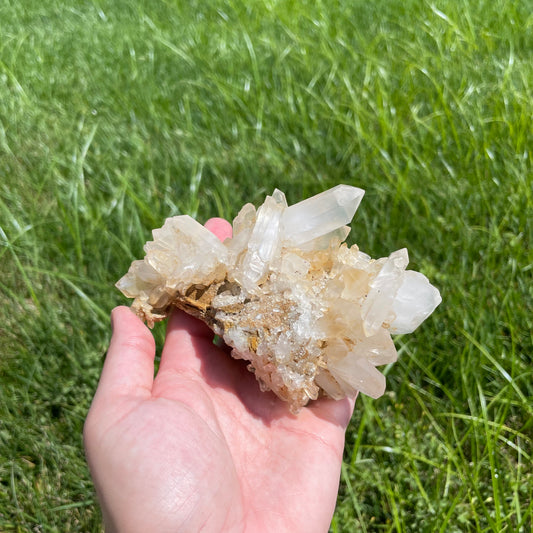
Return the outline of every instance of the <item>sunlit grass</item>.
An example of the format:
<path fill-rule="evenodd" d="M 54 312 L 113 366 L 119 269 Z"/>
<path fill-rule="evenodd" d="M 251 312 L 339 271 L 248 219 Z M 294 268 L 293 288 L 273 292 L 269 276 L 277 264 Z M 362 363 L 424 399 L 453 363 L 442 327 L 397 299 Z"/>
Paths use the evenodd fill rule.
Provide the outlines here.
<path fill-rule="evenodd" d="M 402 247 L 409 248 L 411 268 L 424 272 L 441 291 L 444 303 L 416 333 L 397 339 L 400 361 L 386 369 L 389 391 L 379 401 L 360 397 L 348 434 L 338 504 L 331 531 L 525 532 L 533 529 L 533 469 L 532 216 L 533 17 L 527 3 L 505 0 L 490 2 L 280 2 L 272 1 L 158 2 L 145 5 L 138 1 L 35 2 L 30 0 L 0 4 L 0 378 L 0 531 L 99 531 L 101 521 L 82 452 L 81 427 L 96 384 L 109 335 L 108 310 L 124 300 L 112 285 L 142 253 L 142 245 L 166 217 L 185 212 L 203 221 L 212 216 L 234 217 L 243 202 L 259 202 L 277 186 L 294 202 L 341 182 L 363 187 L 367 193 L 355 218 L 350 240 L 375 257 Z M 163 327 L 154 331 L 161 344 Z"/>

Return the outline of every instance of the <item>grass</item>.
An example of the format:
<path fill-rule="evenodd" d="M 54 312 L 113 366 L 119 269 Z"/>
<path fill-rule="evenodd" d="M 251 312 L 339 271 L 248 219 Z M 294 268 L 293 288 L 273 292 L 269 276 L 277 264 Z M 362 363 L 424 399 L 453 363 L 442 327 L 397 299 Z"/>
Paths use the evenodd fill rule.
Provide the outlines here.
<path fill-rule="evenodd" d="M 233 218 L 246 200 L 257 204 L 276 186 L 293 202 L 342 182 L 367 190 L 349 237 L 375 258 L 408 246 L 413 269 L 423 271 L 441 291 L 444 303 L 416 333 L 397 339 L 400 362 L 387 368 L 388 392 L 378 401 L 360 397 L 347 437 L 341 485 L 331 532 L 525 532 L 533 529 L 532 230 L 533 17 L 528 1 L 456 1 L 296 2 L 219 0 L 207 2 L 97 0 L 36 2 L 7 0 L 0 5 L 0 474 L 0 531 L 100 531 L 101 521 L 82 451 L 81 428 L 98 378 L 109 335 L 108 310 L 125 301 L 112 286 L 134 258 L 142 257 L 142 245 L 167 216 L 188 212 L 203 222 L 212 215 Z M 161 344 L 163 329 L 155 331 Z"/>

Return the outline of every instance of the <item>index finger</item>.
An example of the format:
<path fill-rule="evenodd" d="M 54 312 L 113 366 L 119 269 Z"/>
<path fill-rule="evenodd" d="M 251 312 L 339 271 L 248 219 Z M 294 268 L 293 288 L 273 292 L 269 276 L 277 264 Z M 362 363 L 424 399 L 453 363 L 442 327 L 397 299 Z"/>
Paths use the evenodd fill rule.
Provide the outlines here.
<path fill-rule="evenodd" d="M 205 223 L 205 227 L 218 237 L 222 241 L 232 236 L 232 227 L 230 223 L 226 220 L 222 218 L 215 217 L 210 219 Z"/>

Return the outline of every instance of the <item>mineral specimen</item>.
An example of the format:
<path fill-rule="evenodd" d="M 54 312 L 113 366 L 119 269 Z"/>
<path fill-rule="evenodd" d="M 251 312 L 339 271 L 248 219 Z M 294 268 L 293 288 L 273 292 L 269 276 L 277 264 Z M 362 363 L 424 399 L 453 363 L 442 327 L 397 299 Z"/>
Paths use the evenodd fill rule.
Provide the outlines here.
<path fill-rule="evenodd" d="M 439 292 L 421 273 L 407 270 L 408 256 L 406 249 L 398 250 L 386 258 L 372 259 L 355 245 L 348 248 L 344 241 L 351 229 L 345 225 L 350 222 L 364 194 L 364 190 L 346 185 L 338 186 L 289 207 L 284 194 L 276 189 L 257 210 L 247 203 L 233 221 L 233 237 L 221 242 L 203 226 L 187 215 L 168 218 L 162 228 L 153 231 L 154 240 L 145 243 L 145 259 L 133 262 L 128 272 L 116 285 L 126 297 L 135 298 L 131 308 L 151 326 L 166 317 L 174 306 L 203 320 L 232 348 L 232 356 L 249 361 L 248 369 L 254 372 L 262 390 L 271 390 L 296 412 L 310 400 L 324 395 L 338 400 L 359 391 L 376 399 L 385 391 L 385 377 L 374 367 L 394 362 L 398 356 L 390 334 L 411 333 L 442 302 Z"/>

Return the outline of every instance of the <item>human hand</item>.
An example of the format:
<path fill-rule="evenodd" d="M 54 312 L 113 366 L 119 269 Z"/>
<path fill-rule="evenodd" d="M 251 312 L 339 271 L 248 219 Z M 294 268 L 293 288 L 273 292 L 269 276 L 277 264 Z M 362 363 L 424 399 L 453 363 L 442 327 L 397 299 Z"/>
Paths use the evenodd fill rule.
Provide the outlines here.
<path fill-rule="evenodd" d="M 149 330 L 127 307 L 116 307 L 112 313 L 113 334 L 98 387 L 84 427 L 86 454 L 102 510 L 107 531 L 134 532 L 320 532 L 327 531 L 335 508 L 346 429 L 353 411 L 354 399 L 336 401 L 323 398 L 311 403 L 296 416 L 291 414 L 287 405 L 270 392 L 261 392 L 258 383 L 243 361 L 234 360 L 221 348 L 213 344 L 213 334 L 205 324 L 176 309 L 170 317 L 158 372 L 154 379 L 155 342 Z M 223 219 L 212 219 L 205 225 L 222 240 L 231 235 L 231 226 Z"/>

